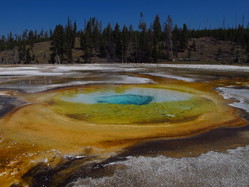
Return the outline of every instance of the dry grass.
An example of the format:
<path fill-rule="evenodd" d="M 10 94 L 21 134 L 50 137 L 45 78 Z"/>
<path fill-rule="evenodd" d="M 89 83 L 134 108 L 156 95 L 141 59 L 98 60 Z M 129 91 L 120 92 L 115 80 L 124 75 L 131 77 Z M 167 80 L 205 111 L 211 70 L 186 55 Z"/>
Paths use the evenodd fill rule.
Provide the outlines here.
<path fill-rule="evenodd" d="M 195 38 L 189 40 L 188 45 L 191 55 L 189 60 L 189 53 L 187 49 L 183 52 L 178 52 L 178 56 L 176 60 L 183 63 L 187 61 L 188 63 L 191 61 L 195 63 L 227 64 L 234 63 L 241 63 L 247 59 L 247 55 L 246 51 L 242 47 L 235 44 L 229 41 L 220 41 L 212 38 L 207 37 Z M 48 63 L 50 58 L 51 52 L 50 47 L 51 49 L 51 41 L 45 41 L 47 42 L 42 42 L 34 44 L 33 50 L 34 56 L 35 54 L 36 59 L 33 63 Z M 77 62 L 83 63 L 84 61 L 82 57 L 84 55 L 84 51 L 80 49 L 80 39 L 76 38 L 75 48 L 72 50 L 73 56 L 73 63 L 79 63 Z M 6 51 L 0 52 L 0 63 L 11 63 L 15 63 L 15 51 L 13 50 L 11 51 Z M 96 53 L 92 58 L 91 62 L 95 63 L 106 62 L 106 59 L 103 59 L 96 57 Z M 196 45 L 196 49 L 190 48 L 195 40 Z M 239 60 L 240 61 L 236 62 L 236 56 L 239 56 Z"/>

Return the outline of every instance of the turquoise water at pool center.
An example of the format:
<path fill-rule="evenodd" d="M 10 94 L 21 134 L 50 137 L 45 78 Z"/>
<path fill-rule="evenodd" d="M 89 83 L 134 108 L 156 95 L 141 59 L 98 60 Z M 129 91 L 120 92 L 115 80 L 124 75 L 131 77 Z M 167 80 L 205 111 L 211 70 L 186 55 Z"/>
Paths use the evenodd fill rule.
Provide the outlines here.
<path fill-rule="evenodd" d="M 75 103 L 90 104 L 105 103 L 118 104 L 122 104 L 129 105 L 127 104 L 142 105 L 152 103 L 157 103 L 175 101 L 182 101 L 192 99 L 193 95 L 188 93 L 179 91 L 163 89 L 151 88 L 146 88 L 134 87 L 136 88 L 132 88 L 119 92 L 115 91 L 115 88 L 110 90 L 104 89 L 102 91 L 92 92 L 90 93 L 83 90 L 74 94 L 69 93 L 65 92 L 65 96 L 63 96 L 59 99 L 61 99 L 64 101 Z"/>
<path fill-rule="evenodd" d="M 107 96 L 97 97 L 96 99 L 97 103 L 101 103 L 118 104 L 123 104 L 127 105 L 131 104 L 138 105 L 142 105 L 149 104 L 153 99 L 153 97 L 151 96 L 145 96 L 130 94 L 125 94 L 123 95 L 117 95 Z"/>

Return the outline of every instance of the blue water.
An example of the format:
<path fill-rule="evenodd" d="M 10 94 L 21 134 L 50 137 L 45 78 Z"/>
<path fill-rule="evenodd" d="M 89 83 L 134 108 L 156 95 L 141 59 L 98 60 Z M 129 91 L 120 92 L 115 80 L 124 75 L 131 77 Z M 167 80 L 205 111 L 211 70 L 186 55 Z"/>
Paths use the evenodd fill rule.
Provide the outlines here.
<path fill-rule="evenodd" d="M 129 104 L 139 105 L 151 103 L 159 103 L 163 102 L 180 101 L 189 100 L 193 95 L 183 92 L 172 90 L 163 89 L 151 88 L 141 88 L 137 87 L 139 88 L 133 88 L 125 90 L 121 92 L 119 90 L 118 93 L 115 89 L 111 90 L 103 90 L 89 93 L 83 91 L 75 93 L 74 92 L 69 94 L 66 93 L 64 97 L 62 97 L 62 100 L 69 102 L 77 103 L 90 104 L 102 103 Z"/>
<path fill-rule="evenodd" d="M 141 105 L 150 104 L 148 103 L 152 102 L 153 98 L 152 96 L 146 96 L 130 94 L 125 94 L 123 95 L 117 95 L 105 96 L 97 97 L 96 99 L 97 103 L 102 103 L 117 104 L 132 105 L 130 104 L 137 105 Z"/>

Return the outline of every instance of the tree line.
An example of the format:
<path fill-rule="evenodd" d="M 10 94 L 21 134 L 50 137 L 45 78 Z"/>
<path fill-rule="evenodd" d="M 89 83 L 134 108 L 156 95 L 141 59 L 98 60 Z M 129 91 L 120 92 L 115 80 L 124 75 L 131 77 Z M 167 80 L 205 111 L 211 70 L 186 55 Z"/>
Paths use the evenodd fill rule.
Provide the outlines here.
<path fill-rule="evenodd" d="M 66 27 L 59 25 L 56 26 L 52 37 L 52 54 L 50 63 L 68 63 L 72 62 L 72 48 L 74 48 L 75 41 L 75 37 L 80 38 L 80 48 L 85 52 L 82 56 L 83 62 L 90 63 L 92 57 L 96 56 L 107 59 L 110 62 L 132 62 L 136 63 L 149 62 L 156 62 L 160 59 L 171 61 L 173 60 L 179 50 L 186 50 L 189 36 L 186 24 L 183 25 L 183 28 L 173 27 L 173 21 L 170 16 L 162 23 L 158 14 L 155 18 L 152 24 L 148 27 L 145 21 L 142 13 L 141 12 L 138 28 L 136 31 L 132 25 L 126 26 L 127 25 L 120 26 L 117 22 L 113 28 L 109 22 L 106 27 L 102 29 L 102 25 L 100 21 L 94 17 L 89 19 L 86 23 L 84 29 L 77 32 L 77 23 L 72 24 L 69 18 Z"/>
<path fill-rule="evenodd" d="M 39 33 L 36 29 L 35 31 L 25 29 L 20 36 L 16 34 L 14 36 L 11 31 L 7 36 L 7 37 L 3 35 L 0 40 L 0 52 L 2 51 L 6 51 L 13 50 L 14 52 L 14 61 L 16 61 L 12 63 L 23 63 L 28 64 L 32 62 L 35 62 L 35 55 L 33 51 L 33 47 L 35 43 L 44 42 L 44 41 L 48 41 L 53 37 L 51 37 L 53 32 L 51 29 L 49 33 L 48 32 L 43 30 L 43 28 Z M 3 63 L 3 59 L 1 59 L 2 61 Z"/>
<path fill-rule="evenodd" d="M 109 62 L 130 62 L 137 63 L 152 62 L 157 63 L 159 60 L 172 61 L 178 57 L 178 53 L 187 50 L 191 47 L 195 47 L 193 42 L 193 46 L 189 46 L 188 43 L 189 39 L 203 37 L 212 37 L 218 40 L 231 41 L 240 45 L 247 50 L 249 54 L 249 28 L 244 28 L 244 26 L 240 25 L 236 28 L 227 28 L 190 30 L 185 23 L 180 27 L 173 23 L 173 19 L 169 16 L 163 21 L 157 14 L 152 22 L 149 26 L 144 20 L 143 13 L 140 13 L 139 27 L 134 29 L 132 25 L 119 25 L 117 22 L 113 27 L 109 22 L 104 29 L 102 27 L 102 23 L 95 17 L 89 19 L 85 24 L 83 29 L 79 30 L 76 22 L 72 23 L 69 17 L 66 25 L 56 25 L 55 29 L 48 32 L 43 30 L 39 32 L 30 30 L 31 31 L 26 30 L 20 35 L 14 35 L 10 32 L 7 37 L 3 36 L 0 41 L 0 51 L 13 50 L 17 53 L 19 58 L 17 61 L 20 63 L 30 63 L 35 61 L 35 57 L 32 46 L 36 43 L 44 41 L 51 41 L 51 53 L 49 63 L 90 63 L 93 57 L 97 57 L 105 59 Z M 73 59 L 73 49 L 75 49 L 76 38 L 80 43 L 80 48 L 83 52 L 82 56 L 78 60 Z"/>
<path fill-rule="evenodd" d="M 247 53 L 249 53 L 249 24 L 247 28 L 246 28 L 242 25 L 239 24 L 237 28 L 226 28 L 210 29 L 196 30 L 192 30 L 190 33 L 190 37 L 193 38 L 208 37 L 212 37 L 218 40 L 227 41 L 231 41 L 242 46 L 242 47 L 246 49 Z"/>

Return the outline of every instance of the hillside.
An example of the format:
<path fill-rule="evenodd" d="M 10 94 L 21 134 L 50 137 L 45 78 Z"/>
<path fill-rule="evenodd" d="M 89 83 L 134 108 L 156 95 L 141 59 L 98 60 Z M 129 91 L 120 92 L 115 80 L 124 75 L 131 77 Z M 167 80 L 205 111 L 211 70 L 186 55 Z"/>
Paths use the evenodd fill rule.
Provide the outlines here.
<path fill-rule="evenodd" d="M 226 64 L 240 64 L 247 61 L 247 54 L 245 50 L 241 46 L 234 43 L 230 41 L 223 41 L 215 39 L 211 37 L 203 37 L 199 38 L 193 38 L 188 41 L 188 45 L 187 50 L 178 52 L 178 56 L 175 58 L 175 62 L 183 62 L 203 63 Z M 32 51 L 35 57 L 33 63 L 40 64 L 49 63 L 51 52 L 52 54 L 51 47 L 51 41 L 44 41 L 46 42 L 34 43 Z M 13 50 L 4 51 L 0 52 L 0 64 L 13 64 L 17 63 L 17 49 Z M 80 49 L 80 39 L 76 37 L 75 47 L 72 49 L 73 63 L 84 63 L 83 54 L 84 56 L 84 51 Z M 94 52 L 91 58 L 91 63 L 108 63 L 108 60 L 105 58 L 100 58 L 98 52 Z M 160 60 L 159 62 L 164 63 L 164 60 Z M 28 48 L 31 46 L 27 46 Z"/>

